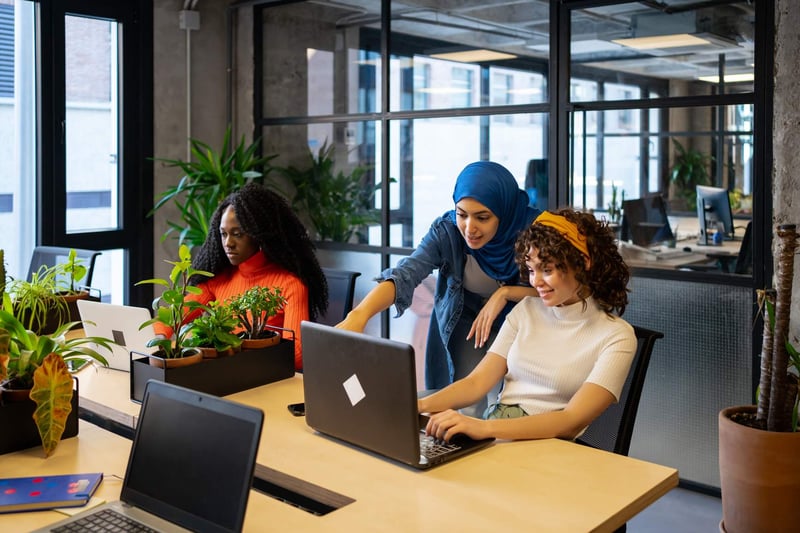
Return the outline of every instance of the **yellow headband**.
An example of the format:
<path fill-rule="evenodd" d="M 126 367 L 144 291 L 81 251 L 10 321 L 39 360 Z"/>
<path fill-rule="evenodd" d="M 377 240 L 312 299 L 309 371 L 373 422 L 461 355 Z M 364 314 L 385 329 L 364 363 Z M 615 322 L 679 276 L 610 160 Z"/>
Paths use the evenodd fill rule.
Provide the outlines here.
<path fill-rule="evenodd" d="M 569 221 L 563 216 L 550 213 L 548 211 L 544 211 L 534 220 L 534 224 L 539 224 L 554 228 L 576 248 L 588 258 L 590 258 L 587 244 L 587 240 L 585 236 L 579 232 L 577 225 Z"/>

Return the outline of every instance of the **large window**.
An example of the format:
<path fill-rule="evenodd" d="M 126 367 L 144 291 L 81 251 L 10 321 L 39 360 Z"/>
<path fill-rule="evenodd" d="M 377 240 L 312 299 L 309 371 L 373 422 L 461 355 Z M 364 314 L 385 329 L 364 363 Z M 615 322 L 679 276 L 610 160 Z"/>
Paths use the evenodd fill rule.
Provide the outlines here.
<path fill-rule="evenodd" d="M 611 201 L 660 194 L 674 217 L 694 218 L 691 194 L 672 175 L 682 150 L 704 156 L 706 184 L 729 189 L 739 226 L 747 225 L 758 192 L 754 123 L 755 88 L 751 77 L 755 62 L 755 2 L 693 3 L 683 1 L 610 3 L 534 1 L 512 4 L 496 1 L 442 7 L 432 0 L 388 4 L 390 31 L 385 31 L 385 1 L 265 3 L 256 8 L 256 19 L 264 21 L 256 75 L 264 80 L 255 123 L 267 153 L 277 155 L 276 164 L 294 164 L 327 143 L 337 144 L 335 167 L 347 174 L 358 168 L 367 169 L 362 185 L 375 191 L 372 218 L 347 243 L 319 243 L 324 248 L 380 253 L 386 267 L 400 251 L 411 252 L 434 219 L 447 210 L 457 172 L 473 160 L 490 159 L 508 166 L 537 208 L 573 205 L 611 219 Z M 683 220 L 678 231 L 691 239 L 692 225 Z M 384 333 L 395 337 L 388 320 L 381 325 Z M 561 28 L 550 28 L 551 18 L 565 21 Z M 292 31 L 295 45 L 286 48 L 287 33 Z M 313 31 L 296 32 L 298 26 L 308 25 Z"/>
<path fill-rule="evenodd" d="M 101 250 L 95 266 L 92 284 L 104 300 L 120 303 L 132 301 L 144 304 L 151 298 L 143 291 L 132 298 L 131 279 L 144 279 L 152 269 L 151 223 L 144 216 L 152 202 L 152 181 L 145 170 L 151 135 L 150 64 L 146 61 L 152 15 L 150 2 L 44 2 L 0 0 L 0 169 L 0 219 L 7 228 L 17 228 L 0 236 L 10 277 L 25 276 L 34 245 L 50 245 Z"/>

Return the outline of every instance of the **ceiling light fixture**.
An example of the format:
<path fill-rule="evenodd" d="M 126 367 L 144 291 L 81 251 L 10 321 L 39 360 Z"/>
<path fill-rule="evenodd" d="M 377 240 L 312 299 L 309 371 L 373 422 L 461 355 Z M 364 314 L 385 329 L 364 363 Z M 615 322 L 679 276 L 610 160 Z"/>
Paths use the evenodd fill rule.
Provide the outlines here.
<path fill-rule="evenodd" d="M 446 60 L 469 63 L 503 60 L 516 58 L 516 55 L 504 53 L 483 49 L 475 49 L 455 52 L 451 52 L 430 54 L 431 58 Z"/>
<path fill-rule="evenodd" d="M 612 40 L 613 43 L 640 50 L 647 50 L 665 48 L 700 46 L 709 45 L 710 41 L 688 33 L 681 34 L 661 35 L 654 36 L 617 39 Z"/>
<path fill-rule="evenodd" d="M 724 75 L 724 82 L 728 83 L 747 82 L 754 81 L 754 73 L 750 72 L 751 73 L 727 74 Z M 716 74 L 711 76 L 700 76 L 697 78 L 698 80 L 712 83 L 719 83 L 719 78 Z"/>

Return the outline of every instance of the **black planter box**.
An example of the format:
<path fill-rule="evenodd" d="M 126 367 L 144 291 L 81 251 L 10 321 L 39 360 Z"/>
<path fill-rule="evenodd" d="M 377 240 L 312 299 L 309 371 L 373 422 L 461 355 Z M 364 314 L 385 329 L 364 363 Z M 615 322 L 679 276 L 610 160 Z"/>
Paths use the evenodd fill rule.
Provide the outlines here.
<path fill-rule="evenodd" d="M 279 344 L 262 349 L 250 350 L 243 350 L 231 356 L 203 360 L 199 363 L 177 368 L 161 368 L 150 365 L 148 356 L 135 352 L 131 352 L 130 388 L 131 401 L 142 402 L 146 383 L 150 379 L 162 381 L 218 396 L 223 396 L 294 376 L 294 340 L 282 339 Z"/>
<path fill-rule="evenodd" d="M 0 402 L 0 454 L 12 452 L 38 446 L 42 444 L 33 416 L 36 406 L 33 400 L 18 402 Z M 72 409 L 67 419 L 61 439 L 73 437 L 78 434 L 78 380 L 74 378 L 74 385 L 71 403 Z"/>

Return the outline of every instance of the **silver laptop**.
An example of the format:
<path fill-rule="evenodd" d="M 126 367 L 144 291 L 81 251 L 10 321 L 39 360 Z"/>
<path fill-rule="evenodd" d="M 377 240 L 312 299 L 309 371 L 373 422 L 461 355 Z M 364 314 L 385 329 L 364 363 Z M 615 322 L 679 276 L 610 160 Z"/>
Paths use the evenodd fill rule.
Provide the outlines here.
<path fill-rule="evenodd" d="M 212 533 L 241 531 L 252 481 L 263 422 L 263 411 L 255 408 L 160 381 L 150 380 L 146 386 L 140 416 L 131 450 L 119 501 L 108 502 L 51 525 L 38 532 L 83 531 L 111 531 L 102 525 L 94 529 L 83 527 L 84 521 L 97 521 L 110 514 L 117 520 L 134 522 L 158 532 L 199 531 Z M 123 526 L 119 531 L 134 530 Z"/>
<path fill-rule="evenodd" d="M 104 337 L 114 341 L 110 351 L 103 347 L 95 345 L 95 349 L 108 360 L 110 368 L 126 371 L 130 371 L 130 351 L 134 350 L 141 353 L 152 353 L 157 348 L 148 348 L 145 344 L 155 336 L 155 331 L 151 324 L 139 330 L 141 324 L 152 318 L 151 312 L 146 308 L 118 305 L 86 300 L 78 300 L 77 303 L 85 335 Z"/>
<path fill-rule="evenodd" d="M 305 411 L 307 425 L 319 432 L 419 469 L 429 468 L 489 445 L 494 439 L 475 440 L 459 434 L 448 443 L 436 442 L 424 433 L 424 425 L 428 419 L 418 414 L 417 403 L 415 359 L 413 347 L 404 343 L 348 331 L 304 320 L 301 325 Z"/>

